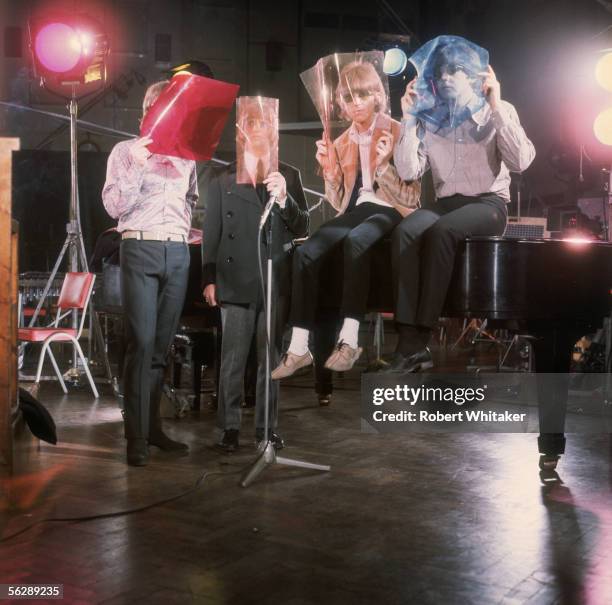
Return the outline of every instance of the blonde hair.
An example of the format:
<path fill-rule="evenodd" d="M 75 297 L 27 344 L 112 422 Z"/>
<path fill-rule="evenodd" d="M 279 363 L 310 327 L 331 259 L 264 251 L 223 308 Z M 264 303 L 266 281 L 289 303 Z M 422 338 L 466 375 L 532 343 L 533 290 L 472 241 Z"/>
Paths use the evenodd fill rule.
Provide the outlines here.
<path fill-rule="evenodd" d="M 340 73 L 339 81 L 335 94 L 337 103 L 340 109 L 341 118 L 350 119 L 346 110 L 346 103 L 343 97 L 355 90 L 367 90 L 372 92 L 376 99 L 375 111 L 380 112 L 385 112 L 387 108 L 387 95 L 380 76 L 373 65 L 368 62 L 354 61 L 344 66 Z"/>
<path fill-rule="evenodd" d="M 147 89 L 143 101 L 143 117 L 161 94 L 161 93 L 170 82 L 168 80 L 164 80 L 151 84 Z"/>

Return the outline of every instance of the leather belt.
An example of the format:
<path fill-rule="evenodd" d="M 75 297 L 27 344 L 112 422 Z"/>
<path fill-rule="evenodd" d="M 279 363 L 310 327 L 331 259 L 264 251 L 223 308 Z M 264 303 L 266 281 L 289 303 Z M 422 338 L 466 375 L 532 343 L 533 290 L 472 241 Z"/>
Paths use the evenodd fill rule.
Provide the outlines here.
<path fill-rule="evenodd" d="M 153 231 L 126 230 L 122 232 L 122 239 L 132 239 L 154 241 L 186 242 L 186 237 L 182 235 Z"/>

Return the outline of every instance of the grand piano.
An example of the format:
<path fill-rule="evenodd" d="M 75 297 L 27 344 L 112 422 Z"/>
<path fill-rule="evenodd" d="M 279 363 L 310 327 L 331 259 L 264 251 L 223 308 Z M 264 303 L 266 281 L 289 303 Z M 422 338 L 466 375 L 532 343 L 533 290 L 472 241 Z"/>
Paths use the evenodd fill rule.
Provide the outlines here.
<path fill-rule="evenodd" d="M 539 373 L 569 374 L 573 344 L 584 334 L 595 331 L 611 313 L 612 275 L 612 243 L 575 239 L 559 240 L 526 240 L 497 237 L 473 237 L 467 239 L 459 249 L 443 313 L 445 317 L 487 318 L 491 320 L 520 322 L 534 338 L 535 371 Z M 557 413 L 560 408 L 566 410 L 568 381 L 546 381 L 543 377 L 538 383 L 540 430 L 538 444 L 541 455 L 540 466 L 544 469 L 554 469 L 559 457 L 565 451 L 564 414 Z M 393 312 L 393 293 L 390 263 L 390 242 L 386 240 L 377 245 L 372 258 L 372 280 L 368 306 L 370 311 Z M 321 308 L 338 307 L 341 293 L 342 260 L 339 254 L 323 277 L 320 299 Z M 552 415 L 557 419 L 556 427 L 546 422 Z M 549 414 L 550 408 L 556 408 L 557 414 Z"/>
<path fill-rule="evenodd" d="M 526 240 L 497 237 L 473 237 L 467 239 L 459 249 L 443 313 L 443 317 L 482 318 L 522 325 L 521 329 L 535 337 L 533 342 L 535 371 L 542 374 L 569 374 L 573 344 L 583 335 L 595 331 L 611 313 L 612 275 L 612 243 L 576 239 L 556 240 Z M 565 450 L 564 415 L 557 412 L 566 406 L 568 381 L 558 380 L 547 382 L 544 378 L 538 381 L 540 431 L 538 441 L 541 468 L 553 470 Z M 325 360 L 334 344 L 342 284 L 342 258 L 339 252 L 334 256 L 321 276 L 319 300 L 320 335 L 322 346 L 315 345 L 315 359 Z M 375 248 L 372 256 L 371 285 L 367 309 L 376 312 L 394 312 L 389 240 L 383 240 Z M 192 249 L 192 267 L 186 308 L 194 305 L 201 308 L 199 249 L 195 245 Z M 550 417 L 555 418 L 555 427 L 550 424 Z"/>

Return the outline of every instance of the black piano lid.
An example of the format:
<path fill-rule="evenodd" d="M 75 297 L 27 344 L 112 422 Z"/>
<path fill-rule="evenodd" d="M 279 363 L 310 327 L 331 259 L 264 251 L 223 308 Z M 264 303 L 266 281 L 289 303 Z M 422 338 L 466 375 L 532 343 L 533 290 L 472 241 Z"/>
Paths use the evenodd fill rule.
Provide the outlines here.
<path fill-rule="evenodd" d="M 471 237 L 460 246 L 444 310 L 444 315 L 503 319 L 574 320 L 595 323 L 610 313 L 610 292 L 612 288 L 612 243 L 578 239 L 520 239 L 497 237 Z"/>

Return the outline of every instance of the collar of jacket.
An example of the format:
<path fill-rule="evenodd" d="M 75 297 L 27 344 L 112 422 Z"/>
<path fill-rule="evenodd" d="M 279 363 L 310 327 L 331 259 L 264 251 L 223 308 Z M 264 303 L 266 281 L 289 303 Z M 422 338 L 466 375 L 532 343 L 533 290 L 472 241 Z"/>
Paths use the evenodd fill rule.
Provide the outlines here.
<path fill-rule="evenodd" d="M 260 199 L 255 188 L 249 184 L 238 184 L 236 181 L 236 163 L 233 162 L 226 173 L 226 178 L 227 192 L 237 196 L 246 201 L 260 207 L 264 204 Z"/>

